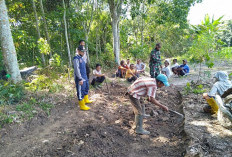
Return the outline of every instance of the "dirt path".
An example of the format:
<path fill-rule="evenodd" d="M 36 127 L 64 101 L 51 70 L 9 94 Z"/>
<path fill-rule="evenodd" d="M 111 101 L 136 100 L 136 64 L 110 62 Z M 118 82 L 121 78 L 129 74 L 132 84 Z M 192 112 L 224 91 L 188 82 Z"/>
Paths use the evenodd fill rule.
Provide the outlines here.
<path fill-rule="evenodd" d="M 104 89 L 97 94 L 92 94 L 91 97 L 95 99 L 95 103 L 91 105 L 91 110 L 87 112 L 81 111 L 76 106 L 77 102 L 73 100 L 58 104 L 56 106 L 52 111 L 49 117 L 40 114 L 29 122 L 19 125 L 8 126 L 0 131 L 1 136 L 0 147 L 0 157 L 27 156 L 69 156 L 86 157 L 97 156 L 106 157 L 115 156 L 119 157 L 126 156 L 132 157 L 177 156 L 183 156 L 185 149 L 185 145 L 188 141 L 183 130 L 183 124 L 175 124 L 177 117 L 166 113 L 157 108 L 157 116 L 146 119 L 145 122 L 145 127 L 151 132 L 151 136 L 141 136 L 134 134 L 132 127 L 134 117 L 131 106 L 128 100 L 121 91 L 125 91 L 125 88 L 118 84 L 113 84 L 110 86 L 113 97 L 109 98 L 104 91 Z M 166 104 L 171 108 L 180 112 L 182 111 L 181 102 L 181 96 L 178 91 L 171 88 L 158 91 L 158 98 L 162 102 Z M 147 113 L 154 107 L 148 105 Z"/>

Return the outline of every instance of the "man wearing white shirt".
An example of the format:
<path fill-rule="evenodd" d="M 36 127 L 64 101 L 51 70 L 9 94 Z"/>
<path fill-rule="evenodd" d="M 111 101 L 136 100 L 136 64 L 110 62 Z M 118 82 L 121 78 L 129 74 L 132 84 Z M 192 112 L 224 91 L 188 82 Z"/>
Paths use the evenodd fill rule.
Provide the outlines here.
<path fill-rule="evenodd" d="M 137 60 L 136 69 L 138 73 L 144 73 L 145 71 L 146 66 L 143 62 L 142 63 L 140 59 Z"/>
<path fill-rule="evenodd" d="M 178 62 L 177 64 L 177 59 L 173 59 L 173 65 L 171 67 L 172 72 L 175 74 L 177 74 L 177 70 L 179 66 Z"/>
<path fill-rule="evenodd" d="M 101 84 L 105 79 L 105 75 L 101 73 L 101 65 L 100 64 L 96 64 L 96 69 L 93 70 L 93 79 L 91 83 L 91 85 L 93 85 L 94 87 L 95 83 L 97 83 Z"/>
<path fill-rule="evenodd" d="M 164 64 L 165 66 L 166 67 L 162 68 L 162 73 L 168 77 L 169 79 L 172 74 L 169 64 L 170 64 L 168 60 L 165 60 Z"/>

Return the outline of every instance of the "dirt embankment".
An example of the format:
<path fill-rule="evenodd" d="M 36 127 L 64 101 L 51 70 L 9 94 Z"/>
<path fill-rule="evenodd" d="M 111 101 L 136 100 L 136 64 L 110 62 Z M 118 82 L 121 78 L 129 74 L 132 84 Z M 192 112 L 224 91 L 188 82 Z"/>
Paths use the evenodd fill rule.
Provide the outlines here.
<path fill-rule="evenodd" d="M 188 96 L 186 96 L 183 100 L 184 104 L 183 102 L 185 117 L 185 125 L 184 129 L 190 139 L 190 141 L 189 145 L 187 149 L 187 155 L 185 156 L 200 156 L 209 157 L 213 156 L 224 157 L 231 157 L 232 155 L 232 132 L 231 130 L 220 125 L 220 124 L 217 119 L 216 115 L 211 116 L 210 114 L 207 114 L 203 112 L 202 108 L 206 105 L 206 101 L 204 100 L 203 99 L 201 95 L 196 95 L 192 94 Z"/>
<path fill-rule="evenodd" d="M 101 90 L 91 92 L 91 98 L 95 99 L 95 103 L 90 105 L 91 111 L 80 111 L 77 106 L 77 102 L 75 99 L 71 100 L 67 100 L 56 104 L 49 117 L 39 114 L 30 121 L 20 125 L 16 124 L 3 128 L 0 132 L 1 137 L 0 146 L 0 157 L 25 156 L 52 156 L 97 157 L 108 157 L 112 156 L 117 157 L 127 156 L 132 157 L 143 157 L 184 156 L 186 144 L 189 142 L 183 129 L 183 124 L 177 123 L 177 116 L 164 112 L 157 107 L 148 104 L 146 112 L 150 112 L 153 108 L 155 111 L 155 116 L 144 120 L 145 124 L 145 128 L 151 132 L 150 136 L 144 135 L 142 136 L 134 134 L 133 127 L 134 117 L 132 109 L 128 99 L 124 94 L 126 87 L 113 82 L 110 86 L 111 95 L 108 95 L 105 87 Z M 157 99 L 170 108 L 177 111 L 182 112 L 182 108 L 181 104 L 182 100 L 181 96 L 178 90 L 171 87 L 157 91 Z"/>

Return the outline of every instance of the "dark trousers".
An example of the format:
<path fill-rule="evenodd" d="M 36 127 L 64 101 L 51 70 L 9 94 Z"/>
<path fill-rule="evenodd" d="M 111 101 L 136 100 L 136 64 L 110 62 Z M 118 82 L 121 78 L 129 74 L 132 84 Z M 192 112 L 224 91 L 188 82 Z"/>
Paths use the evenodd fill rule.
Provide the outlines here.
<path fill-rule="evenodd" d="M 136 80 L 137 79 L 134 75 L 133 77 L 127 79 L 128 82 L 131 82 Z"/>
<path fill-rule="evenodd" d="M 117 74 L 116 72 L 116 77 L 118 77 L 123 78 L 124 76 L 123 71 L 120 69 L 119 68 Z"/>
<path fill-rule="evenodd" d="M 179 70 L 178 72 L 180 72 L 178 74 L 182 76 L 183 76 L 187 73 L 183 70 Z"/>
<path fill-rule="evenodd" d="M 88 63 L 86 63 L 86 71 L 87 77 L 89 80 L 90 69 Z"/>
<path fill-rule="evenodd" d="M 91 83 L 91 85 L 95 85 L 96 82 L 101 83 L 105 80 L 105 76 L 101 76 L 101 77 L 94 78 Z"/>

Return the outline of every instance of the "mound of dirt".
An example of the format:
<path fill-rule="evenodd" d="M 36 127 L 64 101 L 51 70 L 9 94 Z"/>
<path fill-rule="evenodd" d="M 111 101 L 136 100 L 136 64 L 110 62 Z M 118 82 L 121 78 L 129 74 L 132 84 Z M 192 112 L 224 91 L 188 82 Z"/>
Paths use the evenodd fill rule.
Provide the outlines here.
<path fill-rule="evenodd" d="M 201 156 L 208 157 L 215 156 L 222 157 L 220 156 L 227 157 L 231 157 L 232 151 L 232 131 L 228 129 L 221 126 L 217 119 L 216 115 L 210 116 L 212 115 L 204 113 L 202 108 L 206 105 L 206 101 L 204 100 L 203 99 L 201 95 L 197 95 L 191 94 L 184 98 L 183 105 L 184 105 L 185 121 L 185 131 L 190 138 L 190 142 L 188 147 L 187 150 L 187 155 L 185 156 Z"/>
<path fill-rule="evenodd" d="M 105 86 L 100 90 L 91 91 L 91 98 L 95 100 L 94 104 L 90 104 L 91 110 L 87 111 L 80 111 L 78 107 L 76 98 L 56 104 L 49 117 L 37 116 L 32 121 L 19 125 L 8 126 L 0 131 L 1 138 L 0 145 L 0 156 L 61 156 L 90 157 L 108 157 L 112 156 L 117 157 L 127 156 L 132 157 L 177 156 L 183 156 L 185 152 L 186 143 L 189 142 L 183 130 L 183 124 L 175 122 L 179 117 L 175 115 L 167 113 L 156 107 L 148 103 L 146 111 L 148 114 L 151 110 L 155 110 L 155 116 L 148 118 L 144 120 L 144 127 L 152 133 L 149 136 L 145 135 L 136 135 L 133 130 L 134 117 L 132 108 L 127 96 L 125 96 L 126 86 L 123 86 L 118 83 L 109 84 L 110 92 L 110 96 Z M 182 100 L 181 95 L 178 90 L 173 87 L 169 87 L 157 91 L 157 99 L 162 103 L 170 108 L 182 113 L 182 108 L 181 104 Z"/>

